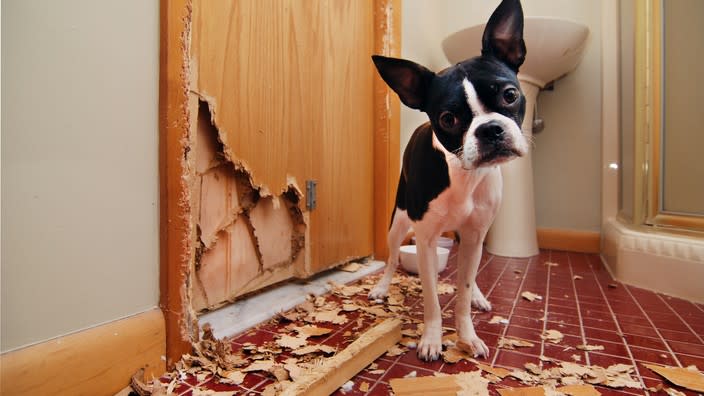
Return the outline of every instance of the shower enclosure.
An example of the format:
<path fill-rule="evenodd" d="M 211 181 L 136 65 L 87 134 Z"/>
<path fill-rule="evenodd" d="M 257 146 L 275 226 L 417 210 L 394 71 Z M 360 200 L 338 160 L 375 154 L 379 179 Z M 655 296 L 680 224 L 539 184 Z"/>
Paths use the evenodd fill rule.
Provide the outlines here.
<path fill-rule="evenodd" d="M 617 130 L 618 160 L 606 165 L 617 171 L 618 206 L 615 215 L 605 220 L 603 245 L 604 259 L 615 276 L 625 282 L 704 302 L 704 291 L 697 280 L 704 279 L 704 164 L 702 156 L 704 145 L 704 129 L 699 111 L 704 100 L 704 76 L 701 72 L 701 65 L 704 60 L 704 28 L 699 19 L 704 13 L 704 2 L 697 0 L 622 0 L 614 7 L 618 11 L 617 32 L 619 37 L 617 82 L 619 117 Z"/>

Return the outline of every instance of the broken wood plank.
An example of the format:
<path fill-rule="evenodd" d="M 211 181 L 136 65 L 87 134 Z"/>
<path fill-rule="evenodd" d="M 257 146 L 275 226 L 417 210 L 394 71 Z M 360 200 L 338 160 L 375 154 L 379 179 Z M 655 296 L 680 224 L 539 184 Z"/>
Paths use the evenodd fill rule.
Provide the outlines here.
<path fill-rule="evenodd" d="M 429 376 L 410 378 L 396 378 L 389 381 L 395 396 L 436 396 L 455 395 L 463 389 L 457 382 L 454 375 L 448 375 L 446 376 Z"/>
<path fill-rule="evenodd" d="M 395 395 L 398 396 L 466 396 L 470 395 L 477 396 L 489 396 L 488 387 L 489 380 L 481 376 L 481 370 L 470 372 L 465 372 L 453 375 L 445 375 L 405 378 L 401 378 L 391 379 L 390 384 Z"/>
<path fill-rule="evenodd" d="M 513 388 L 497 389 L 497 390 L 501 396 L 545 396 L 545 389 L 542 387 L 521 387 L 517 388 Z"/>
<path fill-rule="evenodd" d="M 563 394 L 573 396 L 599 396 L 601 393 L 591 385 L 586 384 L 584 385 L 574 385 L 559 387 L 552 391 L 552 389 L 545 386 L 511 388 L 501 389 L 497 389 L 501 396 L 543 396 L 551 394 L 555 394 L 555 390 L 559 394 Z"/>
<path fill-rule="evenodd" d="M 384 353 L 401 339 L 401 319 L 387 319 L 364 333 L 355 341 L 342 351 L 328 359 L 319 367 L 305 374 L 282 392 L 281 396 L 306 395 L 328 395 L 332 393 L 357 373 L 363 369 Z"/>

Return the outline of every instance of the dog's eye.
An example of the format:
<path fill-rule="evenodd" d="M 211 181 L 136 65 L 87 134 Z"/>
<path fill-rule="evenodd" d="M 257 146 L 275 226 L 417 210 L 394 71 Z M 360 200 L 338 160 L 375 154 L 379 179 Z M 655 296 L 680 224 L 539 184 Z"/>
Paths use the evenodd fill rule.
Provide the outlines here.
<path fill-rule="evenodd" d="M 520 93 L 517 88 L 513 87 L 509 87 L 504 90 L 502 95 L 504 100 L 506 104 L 512 104 L 516 102 L 520 96 Z"/>
<path fill-rule="evenodd" d="M 439 122 L 441 127 L 445 129 L 452 129 L 457 125 L 459 121 L 457 117 L 452 113 L 448 111 L 443 111 L 445 112 L 442 112 L 439 118 Z"/>

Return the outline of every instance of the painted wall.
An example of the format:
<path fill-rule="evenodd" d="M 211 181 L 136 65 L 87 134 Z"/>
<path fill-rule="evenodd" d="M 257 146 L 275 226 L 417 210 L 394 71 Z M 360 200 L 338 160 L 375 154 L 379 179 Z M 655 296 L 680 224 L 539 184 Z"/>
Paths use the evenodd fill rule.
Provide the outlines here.
<path fill-rule="evenodd" d="M 539 116 L 545 120 L 545 129 L 535 137 L 534 164 L 536 215 L 538 227 L 599 231 L 601 222 L 601 58 L 601 2 L 590 0 L 557 1 L 553 0 L 522 0 L 525 16 L 546 16 L 566 18 L 589 26 L 590 33 L 583 60 L 575 71 L 555 84 L 555 91 L 543 91 L 538 98 Z M 441 41 L 448 35 L 458 30 L 480 23 L 484 24 L 500 1 L 472 0 L 403 0 L 402 56 L 420 63 L 437 71 L 449 65 L 441 49 Z M 404 107 L 401 114 L 401 138 L 402 152 L 413 130 L 427 119 L 424 114 Z"/>
<path fill-rule="evenodd" d="M 157 1 L 35 0 L 3 0 L 2 5 L 2 194 L 1 350 L 6 351 L 151 309 L 158 303 L 158 95 L 159 5 Z"/>

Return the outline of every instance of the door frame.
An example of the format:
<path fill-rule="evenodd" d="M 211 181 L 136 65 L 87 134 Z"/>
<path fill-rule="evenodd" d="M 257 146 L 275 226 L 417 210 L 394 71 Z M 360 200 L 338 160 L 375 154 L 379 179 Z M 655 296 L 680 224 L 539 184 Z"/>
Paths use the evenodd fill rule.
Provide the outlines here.
<path fill-rule="evenodd" d="M 189 141 L 188 78 L 188 63 L 186 41 L 190 27 L 191 0 L 160 0 L 160 65 L 159 88 L 159 162 L 160 206 L 160 307 L 164 314 L 166 325 L 166 365 L 170 370 L 183 354 L 191 353 L 192 342 L 197 342 L 199 334 L 196 316 L 190 306 L 190 268 L 195 253 L 191 225 L 191 211 L 185 159 Z M 388 253 L 386 241 L 389 219 L 393 210 L 400 163 L 400 105 L 398 97 L 390 90 L 377 73 L 374 73 L 372 105 L 374 109 L 373 197 L 374 201 L 373 239 L 374 255 L 377 259 L 386 259 Z M 401 0 L 374 0 L 374 54 L 399 57 L 401 45 Z"/>

